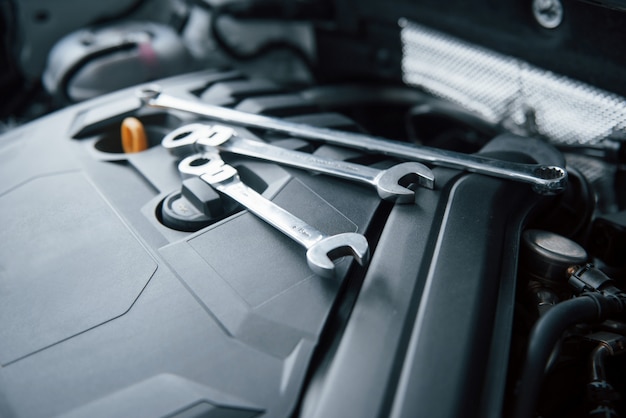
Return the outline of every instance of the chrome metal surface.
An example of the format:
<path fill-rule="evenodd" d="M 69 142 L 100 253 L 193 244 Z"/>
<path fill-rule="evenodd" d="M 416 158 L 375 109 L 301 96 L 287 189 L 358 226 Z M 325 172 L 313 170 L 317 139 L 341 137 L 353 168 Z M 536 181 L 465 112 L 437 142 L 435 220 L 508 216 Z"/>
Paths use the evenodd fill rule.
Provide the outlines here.
<path fill-rule="evenodd" d="M 191 155 L 180 162 L 178 167 L 180 172 L 185 175 L 197 176 L 220 192 L 228 196 L 245 207 L 251 212 L 289 237 L 306 249 L 307 263 L 313 272 L 320 276 L 332 278 L 335 274 L 335 265 L 333 261 L 341 257 L 349 255 L 353 256 L 359 264 L 364 265 L 369 261 L 369 247 L 366 239 L 363 235 L 356 233 L 343 233 L 330 236 L 323 233 L 256 192 L 241 181 L 235 168 L 223 162 L 217 153 L 204 153 Z"/>
<path fill-rule="evenodd" d="M 347 132 L 290 122 L 279 119 L 207 104 L 196 101 L 186 100 L 164 94 L 156 87 L 141 89 L 138 93 L 144 104 L 150 107 L 182 111 L 204 116 L 213 120 L 256 128 L 282 132 L 298 137 L 390 156 L 429 163 L 511 180 L 532 184 L 535 191 L 542 194 L 554 194 L 563 191 L 567 181 L 567 172 L 562 167 L 533 164 L 522 164 L 498 160 L 475 155 L 464 154 L 433 148 L 413 146 L 399 142 L 357 133 Z"/>
<path fill-rule="evenodd" d="M 162 145 L 176 155 L 183 155 L 193 152 L 209 151 L 215 148 L 219 150 L 273 162 L 320 173 L 368 185 L 376 189 L 379 196 L 383 199 L 400 203 L 413 203 L 415 199 L 415 191 L 412 187 L 418 185 L 432 189 L 434 185 L 434 176 L 431 170 L 422 164 L 414 162 L 401 163 L 384 170 L 362 165 L 283 148 L 262 142 L 248 139 L 238 136 L 234 130 L 225 126 L 200 124 L 196 123 L 180 127 L 164 137 Z"/>
<path fill-rule="evenodd" d="M 533 0 L 532 5 L 532 11 L 535 19 L 543 28 L 550 29 L 556 29 L 562 22 L 564 13 L 562 4 L 560 0 Z"/>

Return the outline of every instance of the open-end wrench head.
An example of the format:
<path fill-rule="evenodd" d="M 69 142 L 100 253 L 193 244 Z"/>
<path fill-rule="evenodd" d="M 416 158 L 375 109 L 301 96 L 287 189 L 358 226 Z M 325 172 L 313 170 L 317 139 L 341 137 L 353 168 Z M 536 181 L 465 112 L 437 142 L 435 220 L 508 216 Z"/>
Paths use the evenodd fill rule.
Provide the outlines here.
<path fill-rule="evenodd" d="M 415 186 L 420 186 L 431 189 L 434 187 L 434 174 L 429 168 L 422 164 L 415 162 L 407 162 L 393 166 L 386 170 L 382 170 L 378 177 L 376 185 L 379 196 L 383 199 L 397 202 L 398 203 L 410 203 L 415 201 Z"/>
<path fill-rule="evenodd" d="M 182 126 L 168 133 L 161 141 L 161 145 L 173 155 L 181 157 L 199 152 L 198 151 L 196 144 L 198 140 L 205 137 L 211 133 L 211 125 L 196 123 L 186 125 Z"/>
<path fill-rule="evenodd" d="M 183 159 L 178 165 L 179 172 L 185 177 L 199 177 L 210 176 L 223 171 L 223 167 L 226 165 L 217 152 L 206 152 L 191 155 Z"/>
<path fill-rule="evenodd" d="M 369 261 L 369 246 L 367 240 L 363 235 L 356 233 L 343 233 L 335 235 L 328 236 L 317 242 L 308 249 L 306 255 L 308 264 L 312 271 L 321 277 L 332 278 L 335 276 L 335 263 L 332 261 L 345 256 L 352 256 L 361 265 L 366 265 Z"/>

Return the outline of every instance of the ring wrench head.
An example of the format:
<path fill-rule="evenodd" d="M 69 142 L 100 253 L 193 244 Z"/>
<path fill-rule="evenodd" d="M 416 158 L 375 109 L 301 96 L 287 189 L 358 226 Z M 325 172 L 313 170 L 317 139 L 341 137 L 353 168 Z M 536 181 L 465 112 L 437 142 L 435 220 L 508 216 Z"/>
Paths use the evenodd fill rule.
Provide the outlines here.
<path fill-rule="evenodd" d="M 369 248 L 366 238 L 362 235 L 355 233 L 344 233 L 332 236 L 328 236 L 276 205 L 242 183 L 235 168 L 223 162 L 217 153 L 204 153 L 190 156 L 182 160 L 179 165 L 180 173 L 197 176 L 221 192 L 239 203 L 250 211 L 290 237 L 307 249 L 307 262 L 312 271 L 321 276 L 332 278 L 335 274 L 335 267 L 333 260 L 345 256 L 352 255 L 362 266 L 369 261 Z"/>
<path fill-rule="evenodd" d="M 177 128 L 166 135 L 161 142 L 161 145 L 173 155 L 181 157 L 197 153 L 198 151 L 196 144 L 200 138 L 202 138 L 209 134 L 212 129 L 210 125 L 194 123 Z"/>
<path fill-rule="evenodd" d="M 399 203 L 411 203 L 415 198 L 415 186 L 421 186 L 426 188 L 433 189 L 434 185 L 434 176 L 432 171 L 423 164 L 415 162 L 407 162 L 393 166 L 386 170 L 382 170 L 377 180 L 376 186 L 378 193 L 381 198 Z"/>
<path fill-rule="evenodd" d="M 219 125 L 212 125 L 208 131 L 203 131 L 202 136 L 198 138 L 197 143 L 198 145 L 207 147 L 218 147 L 228 141 L 236 135 L 236 131 L 234 129 L 227 126 Z"/>
<path fill-rule="evenodd" d="M 325 237 L 308 248 L 306 255 L 308 265 L 313 272 L 322 277 L 331 278 L 335 277 L 335 265 L 333 261 L 345 256 L 353 256 L 356 261 L 361 265 L 366 265 L 369 260 L 369 246 L 367 240 L 363 235 L 356 233 L 342 233 L 340 234 Z"/>
<path fill-rule="evenodd" d="M 195 154 L 187 157 L 180 161 L 178 168 L 179 172 L 185 177 L 200 177 L 208 182 L 207 178 L 220 177 L 227 179 L 233 176 L 230 170 L 226 169 L 226 167 L 231 169 L 234 171 L 234 175 L 237 175 L 236 170 L 230 166 L 226 165 L 217 152 L 204 152 L 206 153 Z M 229 177 L 223 177 L 227 175 Z"/>
<path fill-rule="evenodd" d="M 535 176 L 544 180 L 543 185 L 533 185 L 533 190 L 539 194 L 548 195 L 554 195 L 563 192 L 567 186 L 568 174 L 566 170 L 557 166 L 539 166 L 532 172 Z"/>
<path fill-rule="evenodd" d="M 161 142 L 162 146 L 175 156 L 183 157 L 190 154 L 205 151 L 208 146 L 210 148 L 219 146 L 236 135 L 235 130 L 226 126 L 218 125 L 212 125 L 197 123 L 193 123 L 178 128 L 167 134 Z"/>

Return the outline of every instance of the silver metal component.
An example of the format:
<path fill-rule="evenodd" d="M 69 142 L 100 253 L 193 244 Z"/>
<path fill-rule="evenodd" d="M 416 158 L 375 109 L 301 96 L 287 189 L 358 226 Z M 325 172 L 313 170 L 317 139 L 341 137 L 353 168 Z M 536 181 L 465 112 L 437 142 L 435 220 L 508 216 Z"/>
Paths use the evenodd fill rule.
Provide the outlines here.
<path fill-rule="evenodd" d="M 241 181 L 235 168 L 223 162 L 217 153 L 206 153 L 192 155 L 182 160 L 178 167 L 181 174 L 197 176 L 220 192 L 228 196 L 271 225 L 307 249 L 306 256 L 308 265 L 314 273 L 320 276 L 331 278 L 335 276 L 335 265 L 332 261 L 341 257 L 350 255 L 354 257 L 359 264 L 364 265 L 369 261 L 369 247 L 366 239 L 363 235 L 356 233 L 343 233 L 331 236 L 326 235 L 262 196 L 246 185 Z"/>
<path fill-rule="evenodd" d="M 358 164 L 327 158 L 274 146 L 269 144 L 240 137 L 232 128 L 218 125 L 192 124 L 178 128 L 166 135 L 162 141 L 162 146 L 176 155 L 180 156 L 217 148 L 221 151 L 247 156 L 320 173 L 372 186 L 377 190 L 379 196 L 383 199 L 400 203 L 409 203 L 415 201 L 415 191 L 409 185 L 419 185 L 432 189 L 434 185 L 434 176 L 431 170 L 422 164 L 414 162 L 401 163 L 385 170 L 378 169 Z"/>
<path fill-rule="evenodd" d="M 532 5 L 532 9 L 533 15 L 536 20 L 543 28 L 550 29 L 557 28 L 562 23 L 564 11 L 563 10 L 563 6 L 560 0 L 533 0 Z"/>
<path fill-rule="evenodd" d="M 489 122 L 517 128 L 516 133 L 544 137 L 557 144 L 597 144 L 616 133 L 626 131 L 626 98 L 617 95 L 567 77 L 539 68 L 519 59 L 501 54 L 418 24 L 402 20 L 401 39 L 403 51 L 402 65 L 403 79 L 406 84 L 418 87 L 436 96 L 458 104 L 462 107 L 473 112 Z"/>
<path fill-rule="evenodd" d="M 207 117 L 221 122 L 232 123 L 245 126 L 282 132 L 298 137 L 362 150 L 406 159 L 419 161 L 532 184 L 535 191 L 542 194 L 554 194 L 563 191 L 567 181 L 567 173 L 564 168 L 534 164 L 522 164 L 498 160 L 475 155 L 464 154 L 433 148 L 413 146 L 394 141 L 362 134 L 341 131 L 290 122 L 275 118 L 243 112 L 232 109 L 181 99 L 161 93 L 159 89 L 142 89 L 138 94 L 147 106 L 188 112 Z"/>

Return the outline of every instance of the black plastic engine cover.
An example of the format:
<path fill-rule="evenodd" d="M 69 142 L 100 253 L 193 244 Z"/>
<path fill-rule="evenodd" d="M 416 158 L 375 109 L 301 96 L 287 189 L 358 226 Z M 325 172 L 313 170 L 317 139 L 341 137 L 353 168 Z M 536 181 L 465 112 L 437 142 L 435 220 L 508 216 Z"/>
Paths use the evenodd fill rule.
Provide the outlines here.
<path fill-rule="evenodd" d="M 382 229 L 367 272 L 352 266 L 348 257 L 340 262 L 338 280 L 322 279 L 310 273 L 301 247 L 244 210 L 191 234 L 163 226 L 158 217 L 161 202 L 181 185 L 175 159 L 157 144 L 164 133 L 192 119 L 184 114 L 143 113 L 129 90 L 77 105 L 24 126 L 0 138 L 0 218 L 4 221 L 0 251 L 0 415 L 4 417 L 192 416 L 285 417 L 298 411 L 304 416 L 377 416 L 381 414 L 447 416 L 481 416 L 498 414 L 502 402 L 510 335 L 519 235 L 529 213 L 542 199 L 523 184 L 436 168 L 436 190 L 418 189 L 416 205 L 397 205 L 390 210 L 370 189 L 350 183 L 260 162 L 237 159 L 232 162 L 255 173 L 266 186 L 262 194 L 328 234 L 359 231 L 374 241 Z M 146 120 L 151 148 L 138 154 L 121 154 L 115 144 L 117 122 L 126 114 L 137 114 Z M 241 79 L 236 73 L 205 72 L 162 81 L 165 92 L 197 98 L 217 83 Z M 330 334 L 340 309 L 352 310 L 345 327 Z M 353 308 L 344 295 L 359 292 Z"/>
<path fill-rule="evenodd" d="M 476 175 L 466 175 L 454 180 L 455 171 L 436 169 L 437 180 L 447 185 L 433 193 L 421 193 L 416 206 L 396 206 L 391 213 L 371 263 L 363 286 L 341 339 L 313 376 L 313 386 L 320 390 L 312 392 L 303 404 L 303 416 L 436 416 L 441 417 L 500 416 L 505 382 L 513 312 L 518 251 L 521 229 L 532 209 L 540 199 L 525 186 Z"/>

